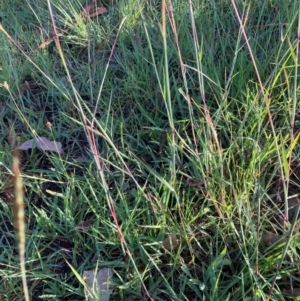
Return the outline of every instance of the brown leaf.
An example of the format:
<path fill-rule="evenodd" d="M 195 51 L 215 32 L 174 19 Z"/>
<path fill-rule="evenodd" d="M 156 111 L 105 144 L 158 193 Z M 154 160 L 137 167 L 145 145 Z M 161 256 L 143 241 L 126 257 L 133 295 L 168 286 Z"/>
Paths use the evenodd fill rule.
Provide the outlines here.
<path fill-rule="evenodd" d="M 90 226 L 93 222 L 94 221 L 90 219 L 85 221 L 81 221 L 70 231 L 77 230 L 87 230 L 91 227 Z"/>
<path fill-rule="evenodd" d="M 89 14 L 89 17 L 92 18 L 93 18 L 99 15 L 103 14 L 107 12 L 107 9 L 104 7 L 100 7 L 96 8 L 94 12 Z"/>
<path fill-rule="evenodd" d="M 298 209 L 299 202 L 298 197 L 292 197 L 287 200 L 288 204 L 288 208 L 289 220 L 291 220 L 294 216 Z"/>
<path fill-rule="evenodd" d="M 95 17 L 101 14 L 103 14 L 107 12 L 107 9 L 104 7 L 97 7 L 97 4 L 95 0 L 93 0 L 84 6 L 80 13 L 83 19 L 87 16 L 91 18 Z"/>
<path fill-rule="evenodd" d="M 204 181 L 195 179 L 187 178 L 186 183 L 191 187 L 204 187 Z"/>
<path fill-rule="evenodd" d="M 270 232 L 266 232 L 262 234 L 261 241 L 264 244 L 268 246 L 270 246 L 277 243 L 282 242 L 283 242 L 285 238 L 284 236 L 275 234 Z"/>
<path fill-rule="evenodd" d="M 17 149 L 22 150 L 27 150 L 31 148 L 37 147 L 42 150 L 47 151 L 51 151 L 56 152 L 60 154 L 64 151 L 62 149 L 62 145 L 60 142 L 52 141 L 51 141 L 44 137 L 39 137 L 35 139 L 31 139 L 21 144 Z"/>
<path fill-rule="evenodd" d="M 86 285 L 84 289 L 85 294 L 89 299 L 89 301 L 108 301 L 110 295 L 112 291 L 111 284 L 111 278 L 113 274 L 113 273 L 112 269 L 108 268 L 101 268 L 96 274 L 96 270 L 92 270 L 84 271 L 83 276 L 83 278 L 86 283 Z"/>
<path fill-rule="evenodd" d="M 162 247 L 169 251 L 175 250 L 178 246 L 179 245 L 179 241 L 176 236 L 176 233 L 172 233 L 168 235 L 166 239 L 162 242 Z"/>
<path fill-rule="evenodd" d="M 293 297 L 297 297 L 300 296 L 300 288 L 293 288 L 292 290 L 284 289 L 283 290 L 283 294 Z"/>

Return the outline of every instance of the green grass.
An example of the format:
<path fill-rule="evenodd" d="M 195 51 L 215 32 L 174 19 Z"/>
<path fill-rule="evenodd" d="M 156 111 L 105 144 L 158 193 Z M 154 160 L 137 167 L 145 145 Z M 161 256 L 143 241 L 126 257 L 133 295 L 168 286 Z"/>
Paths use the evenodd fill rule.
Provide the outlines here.
<path fill-rule="evenodd" d="M 84 22 L 79 16 L 81 1 L 49 0 L 52 12 L 45 1 L 28 0 L 22 1 L 3 0 L 0 22 L 4 30 L 0 31 L 0 221 L 0 300 L 25 300 L 21 276 L 18 236 L 13 225 L 18 221 L 14 216 L 13 147 L 37 136 L 43 136 L 63 144 L 64 154 L 59 154 L 32 149 L 20 153 L 24 195 L 26 231 L 25 262 L 29 300 L 85 300 L 83 286 L 76 275 L 95 268 L 108 267 L 114 270 L 112 300 L 296 300 L 300 286 L 299 223 L 298 216 L 300 176 L 299 167 L 300 103 L 297 37 L 300 31 L 300 1 L 188 1 L 172 0 L 174 16 L 167 8 L 166 19 L 162 17 L 163 7 L 159 1 L 122 0 L 106 2 L 107 13 Z M 60 35 L 58 45 L 54 41 L 42 49 L 37 48 L 53 34 L 52 18 Z M 173 233 L 180 244 L 174 249 L 164 249 L 165 239 Z M 79 222 L 91 220 L 91 225 L 85 230 L 74 229 Z"/>

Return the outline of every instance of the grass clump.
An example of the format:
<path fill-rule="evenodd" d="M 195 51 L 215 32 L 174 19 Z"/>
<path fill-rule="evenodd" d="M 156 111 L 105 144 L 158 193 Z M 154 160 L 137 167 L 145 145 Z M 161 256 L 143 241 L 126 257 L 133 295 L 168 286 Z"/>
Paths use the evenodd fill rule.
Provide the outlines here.
<path fill-rule="evenodd" d="M 0 295 L 3 300 L 23 300 L 24 296 L 21 278 L 18 239 L 20 233 L 14 211 L 16 169 L 12 169 L 14 149 L 26 141 L 40 136 L 63 144 L 63 153 L 49 152 L 34 148 L 19 152 L 20 176 L 23 180 L 25 237 L 24 261 L 29 300 L 81 300 L 85 298 L 80 278 L 84 271 L 106 267 L 114 271 L 112 300 L 287 300 L 298 297 L 299 283 L 298 217 L 299 213 L 299 104 L 298 61 L 299 5 L 295 2 L 253 1 L 248 3 L 217 1 L 122 1 L 105 3 L 106 13 L 90 18 L 83 18 L 81 1 L 50 0 L 43 4 L 30 0 L 23 5 L 15 1 L 5 0 L 1 11 L 0 108 L 2 113 L 0 143 L 0 207 L 2 237 L 0 241 Z"/>

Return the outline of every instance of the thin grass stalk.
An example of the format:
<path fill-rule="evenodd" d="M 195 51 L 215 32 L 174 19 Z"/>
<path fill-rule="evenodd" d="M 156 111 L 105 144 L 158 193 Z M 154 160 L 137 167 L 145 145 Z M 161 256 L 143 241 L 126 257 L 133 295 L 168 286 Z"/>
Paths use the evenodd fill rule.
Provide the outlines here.
<path fill-rule="evenodd" d="M 100 86 L 98 94 L 96 101 L 95 108 L 93 113 L 92 128 L 94 125 L 95 120 L 96 116 L 96 113 L 102 92 L 104 84 L 104 80 L 105 82 L 107 72 L 112 58 L 116 45 L 120 31 L 126 19 L 126 17 L 124 17 L 121 22 L 115 39 L 108 59 L 106 64 L 102 80 Z"/>
<path fill-rule="evenodd" d="M 196 153 L 196 155 L 199 155 L 198 150 L 194 128 L 193 120 L 193 116 L 190 98 L 189 96 L 185 68 L 180 49 L 176 27 L 176 23 L 174 18 L 172 2 L 171 0 L 168 0 L 168 5 L 164 4 L 163 9 L 165 9 L 165 13 L 163 13 L 163 25 L 162 30 L 165 31 L 163 35 L 164 39 L 165 61 L 165 75 L 167 80 L 166 84 L 168 93 L 167 98 L 168 99 L 170 114 L 172 111 L 171 94 L 170 90 L 168 61 L 167 52 L 167 48 L 166 33 L 166 14 L 168 14 L 169 19 L 170 23 L 173 33 L 178 53 L 180 63 L 180 67 L 182 75 L 184 82 L 186 98 L 187 99 L 191 121 L 192 132 Z M 175 135 L 176 131 L 174 127 L 173 116 L 172 117 L 172 125 L 170 125 L 172 132 L 172 154 L 173 160 L 174 188 L 175 192 L 176 191 L 175 178 L 176 180 L 175 169 L 175 162 L 176 152 Z M 178 198 L 176 192 L 175 196 L 177 202 L 179 213 L 184 221 L 184 216 L 181 205 Z"/>
<path fill-rule="evenodd" d="M 221 179 L 223 179 L 224 171 L 223 173 L 222 152 L 221 147 L 218 138 L 217 132 L 212 120 L 210 113 L 207 106 L 206 101 L 204 90 L 204 78 L 202 70 L 202 65 L 199 59 L 200 50 L 198 41 L 197 34 L 194 17 L 194 13 L 192 4 L 192 0 L 189 0 L 189 10 L 191 21 L 192 31 L 194 44 L 194 48 L 196 60 L 197 68 L 199 70 L 198 75 L 199 84 L 200 88 L 200 95 L 202 99 L 206 119 L 212 132 L 214 140 L 216 144 L 220 162 L 219 162 L 221 173 Z M 216 200 L 212 196 L 212 201 L 217 212 L 219 217 L 223 218 L 223 215 Z M 221 204 L 223 208 L 225 205 L 225 190 L 222 182 L 221 193 Z"/>
<path fill-rule="evenodd" d="M 181 72 L 184 84 L 185 92 L 185 98 L 187 101 L 189 112 L 191 122 L 191 126 L 193 139 L 195 150 L 196 155 L 199 156 L 198 146 L 194 125 L 194 117 L 193 110 L 191 102 L 191 97 L 189 96 L 188 85 L 186 75 L 186 67 L 183 61 L 183 60 L 180 47 L 179 42 L 176 24 L 174 16 L 173 9 L 172 1 L 168 0 L 168 15 L 173 34 L 175 41 L 176 46 L 179 59 Z"/>
<path fill-rule="evenodd" d="M 167 112 L 169 124 L 171 131 L 171 156 L 172 160 L 171 161 L 172 183 L 175 188 L 176 184 L 176 153 L 175 132 L 174 123 L 172 109 L 171 97 L 169 75 L 168 55 L 167 38 L 167 33 L 166 16 L 167 12 L 166 1 L 164 0 L 162 2 L 162 24 L 161 31 L 163 40 L 164 56 L 164 91 L 163 96 Z"/>
<path fill-rule="evenodd" d="M 298 18 L 298 34 L 296 42 L 295 59 L 295 65 L 294 78 L 293 97 L 293 105 L 291 115 L 292 113 L 291 120 L 291 133 L 290 148 L 292 152 L 295 137 L 294 134 L 295 119 L 296 113 L 297 99 L 298 79 L 298 71 L 299 53 L 299 49 L 300 29 L 300 9 L 299 7 Z M 289 166 L 291 166 L 292 160 L 292 154 L 290 154 L 289 159 Z"/>
<path fill-rule="evenodd" d="M 163 39 L 164 57 L 164 82 L 163 97 L 165 104 L 167 112 L 169 124 L 171 131 L 171 159 L 172 157 L 171 164 L 171 184 L 174 188 L 174 194 L 178 207 L 181 216 L 184 218 L 184 214 L 183 214 L 179 198 L 176 192 L 176 148 L 177 148 L 175 139 L 175 135 L 176 131 L 174 125 L 171 97 L 170 81 L 169 80 L 170 76 L 169 71 L 168 55 L 167 36 L 167 27 L 166 20 L 167 8 L 166 1 L 164 0 L 162 2 L 162 24 L 161 31 Z"/>

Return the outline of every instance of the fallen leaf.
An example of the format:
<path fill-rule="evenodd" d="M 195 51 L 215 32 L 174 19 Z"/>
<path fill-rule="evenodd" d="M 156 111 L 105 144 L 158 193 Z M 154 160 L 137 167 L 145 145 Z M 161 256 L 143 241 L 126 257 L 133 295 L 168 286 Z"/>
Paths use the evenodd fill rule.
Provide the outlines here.
<path fill-rule="evenodd" d="M 175 250 L 178 246 L 179 245 L 179 241 L 176 236 L 176 233 L 172 233 L 168 235 L 166 239 L 162 242 L 162 247 L 169 251 Z"/>
<path fill-rule="evenodd" d="M 82 230 L 87 230 L 91 227 L 90 226 L 93 222 L 94 221 L 90 219 L 85 221 L 80 221 L 75 227 L 70 230 L 70 231 L 79 230 L 79 231 Z"/>
<path fill-rule="evenodd" d="M 192 187 L 204 187 L 204 181 L 195 179 L 188 178 L 186 181 L 187 184 Z"/>
<path fill-rule="evenodd" d="M 89 301 L 108 301 L 112 290 L 110 281 L 113 274 L 113 273 L 112 269 L 108 268 L 101 268 L 96 274 L 96 270 L 92 270 L 84 271 L 83 276 L 84 282 L 85 280 L 86 285 L 84 289 L 85 294 L 89 299 Z"/>
<path fill-rule="evenodd" d="M 97 4 L 95 0 L 92 0 L 84 6 L 80 13 L 83 19 L 87 16 L 91 18 L 95 17 L 101 14 L 103 14 L 107 12 L 107 9 L 104 7 L 97 7 Z"/>
<path fill-rule="evenodd" d="M 101 14 L 103 14 L 107 12 L 107 9 L 104 7 L 100 7 L 96 8 L 94 12 L 89 14 L 89 17 L 92 18 L 93 18 Z"/>
<path fill-rule="evenodd" d="M 282 242 L 286 239 L 283 235 L 279 235 L 269 232 L 264 232 L 261 237 L 261 242 L 267 246 L 272 246 L 270 245 L 276 244 Z"/>
<path fill-rule="evenodd" d="M 288 210 L 289 220 L 293 220 L 292 219 L 296 213 L 298 209 L 299 202 L 298 197 L 292 197 L 287 200 L 288 204 Z"/>
<path fill-rule="evenodd" d="M 64 151 L 62 149 L 62 145 L 60 142 L 52 141 L 51 141 L 44 137 L 39 137 L 35 139 L 31 139 L 21 144 L 17 149 L 22 150 L 27 150 L 31 148 L 37 147 L 42 150 L 47 151 L 51 151 L 56 152 L 60 154 Z"/>
<path fill-rule="evenodd" d="M 297 297 L 300 296 L 300 288 L 292 288 L 294 289 L 289 290 L 291 289 L 283 289 L 283 294 L 293 297 Z"/>

